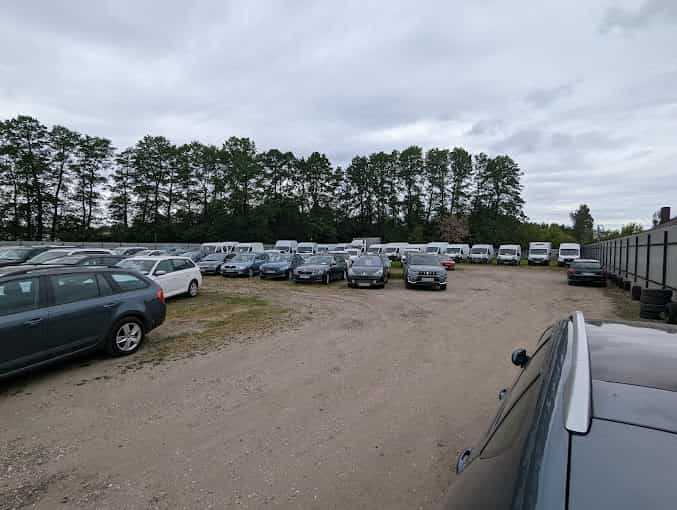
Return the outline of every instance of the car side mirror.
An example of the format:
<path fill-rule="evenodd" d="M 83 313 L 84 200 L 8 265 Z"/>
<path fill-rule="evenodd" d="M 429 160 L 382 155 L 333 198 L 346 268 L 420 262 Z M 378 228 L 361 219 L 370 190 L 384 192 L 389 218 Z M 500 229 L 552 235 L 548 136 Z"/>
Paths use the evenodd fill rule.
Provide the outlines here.
<path fill-rule="evenodd" d="M 161 270 L 157 270 L 159 271 L 155 271 L 154 274 L 155 276 L 159 276 L 166 275 L 167 273 L 167 271 Z"/>
<path fill-rule="evenodd" d="M 530 359 L 528 355 L 526 349 L 520 348 L 513 351 L 511 356 L 511 360 L 514 365 L 523 368 L 527 364 Z"/>
<path fill-rule="evenodd" d="M 470 449 L 465 449 L 459 456 L 457 460 L 456 467 L 456 473 L 459 474 L 463 472 L 465 468 L 466 463 L 472 452 L 472 450 Z"/>

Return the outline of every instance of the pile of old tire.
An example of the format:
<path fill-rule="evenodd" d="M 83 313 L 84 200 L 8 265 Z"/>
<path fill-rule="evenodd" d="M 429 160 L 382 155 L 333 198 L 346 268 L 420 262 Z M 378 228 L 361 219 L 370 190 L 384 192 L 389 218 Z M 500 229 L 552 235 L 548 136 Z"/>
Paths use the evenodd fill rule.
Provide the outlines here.
<path fill-rule="evenodd" d="M 642 290 L 640 298 L 640 318 L 654 320 L 660 320 L 662 315 L 666 310 L 666 305 L 671 301 L 672 295 L 672 290 L 666 289 L 652 289 L 646 288 Z"/>
<path fill-rule="evenodd" d="M 624 284 L 623 288 L 625 291 L 629 291 L 631 290 L 632 282 L 629 280 L 624 280 Z"/>
<path fill-rule="evenodd" d="M 640 285 L 633 285 L 631 288 L 631 296 L 632 300 L 637 301 L 639 301 L 641 296 L 642 288 Z"/>
<path fill-rule="evenodd" d="M 665 310 L 666 317 L 666 321 L 670 324 L 677 324 L 677 302 L 671 302 L 666 305 L 666 312 Z"/>
<path fill-rule="evenodd" d="M 622 277 L 618 277 L 616 281 L 617 285 L 617 287 L 623 289 L 624 287 L 624 281 Z"/>

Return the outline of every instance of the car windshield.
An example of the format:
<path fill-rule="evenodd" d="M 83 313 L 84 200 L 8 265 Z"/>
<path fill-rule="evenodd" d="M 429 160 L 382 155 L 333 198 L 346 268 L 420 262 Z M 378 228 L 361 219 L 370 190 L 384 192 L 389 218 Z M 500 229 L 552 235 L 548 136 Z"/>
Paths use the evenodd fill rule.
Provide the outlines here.
<path fill-rule="evenodd" d="M 439 253 L 440 249 L 439 247 L 435 246 L 428 246 L 430 247 L 426 247 L 426 253 L 430 253 L 434 254 Z"/>
<path fill-rule="evenodd" d="M 534 255 L 543 255 L 547 254 L 547 250 L 542 248 L 535 248 L 530 250 L 530 253 Z"/>
<path fill-rule="evenodd" d="M 75 265 L 81 262 L 82 260 L 88 258 L 84 256 L 80 256 L 72 255 L 74 256 L 60 257 L 55 259 L 49 260 L 50 264 L 61 265 Z"/>
<path fill-rule="evenodd" d="M 63 257 L 68 255 L 68 251 L 64 250 L 49 250 L 38 255 L 30 259 L 28 262 L 32 264 L 42 264 L 57 258 Z"/>
<path fill-rule="evenodd" d="M 516 253 L 516 249 L 508 248 L 504 248 L 499 250 L 499 255 L 515 255 Z"/>
<path fill-rule="evenodd" d="M 155 260 L 139 259 L 127 259 L 118 263 L 117 266 L 127 269 L 135 270 L 144 274 L 149 274 L 156 262 Z"/>
<path fill-rule="evenodd" d="M 578 256 L 579 254 L 579 250 L 574 248 L 575 249 L 571 249 L 563 248 L 565 249 L 560 249 L 560 255 L 569 255 Z"/>
<path fill-rule="evenodd" d="M 578 270 L 591 271 L 596 271 L 601 270 L 601 265 L 599 262 L 587 261 L 584 262 L 579 262 L 572 264 L 571 268 L 572 267 Z"/>
<path fill-rule="evenodd" d="M 10 248 L 6 249 L 0 249 L 0 259 L 7 260 L 22 260 L 24 257 L 30 250 L 29 248 Z"/>
<path fill-rule="evenodd" d="M 299 247 L 297 251 L 300 253 L 312 253 L 313 251 L 313 247 L 311 246 L 301 246 L 303 247 Z"/>
<path fill-rule="evenodd" d="M 276 254 L 278 253 L 273 253 L 269 254 L 269 262 L 287 262 L 287 261 L 291 260 L 291 255 L 286 253 Z"/>
<path fill-rule="evenodd" d="M 355 261 L 353 265 L 363 267 L 382 267 L 382 259 L 377 256 L 362 256 Z"/>
<path fill-rule="evenodd" d="M 451 248 L 447 248 L 446 252 L 449 254 L 455 254 L 460 252 L 461 250 L 460 248 L 456 247 L 449 247 Z"/>
<path fill-rule="evenodd" d="M 433 255 L 416 254 L 412 254 L 408 257 L 410 260 L 410 265 L 439 265 L 439 258 Z"/>
<path fill-rule="evenodd" d="M 239 254 L 232 258 L 232 262 L 249 262 L 253 260 L 254 260 L 255 256 L 254 254 L 245 253 L 243 254 Z"/>
<path fill-rule="evenodd" d="M 393 253 L 397 252 L 398 248 L 396 247 L 387 247 L 385 250 L 386 253 Z"/>
<path fill-rule="evenodd" d="M 329 256 L 314 256 L 307 259 L 306 264 L 311 265 L 328 265 L 332 263 L 333 261 L 333 257 Z"/>
<path fill-rule="evenodd" d="M 214 253 L 216 254 L 211 254 L 207 256 L 202 260 L 204 261 L 223 261 L 225 257 L 225 254 L 221 253 Z"/>
<path fill-rule="evenodd" d="M 471 250 L 471 254 L 484 254 L 488 253 L 488 249 L 485 247 L 473 247 Z"/>
<path fill-rule="evenodd" d="M 367 253 L 376 255 L 380 253 L 380 248 L 369 248 L 367 251 Z"/>
<path fill-rule="evenodd" d="M 215 253 L 217 248 L 216 246 L 204 246 L 204 244 L 201 248 L 201 251 L 204 253 Z"/>

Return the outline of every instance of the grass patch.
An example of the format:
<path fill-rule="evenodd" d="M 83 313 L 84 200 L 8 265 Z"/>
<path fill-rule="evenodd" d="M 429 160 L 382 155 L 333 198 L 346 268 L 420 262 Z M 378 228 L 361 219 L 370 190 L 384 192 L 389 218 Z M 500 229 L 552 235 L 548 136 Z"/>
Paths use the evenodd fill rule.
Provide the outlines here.
<path fill-rule="evenodd" d="M 633 321 L 644 320 L 639 317 L 640 302 L 631 300 L 630 293 L 619 288 L 610 281 L 605 290 L 605 294 L 610 298 L 613 303 L 615 313 L 621 320 Z"/>

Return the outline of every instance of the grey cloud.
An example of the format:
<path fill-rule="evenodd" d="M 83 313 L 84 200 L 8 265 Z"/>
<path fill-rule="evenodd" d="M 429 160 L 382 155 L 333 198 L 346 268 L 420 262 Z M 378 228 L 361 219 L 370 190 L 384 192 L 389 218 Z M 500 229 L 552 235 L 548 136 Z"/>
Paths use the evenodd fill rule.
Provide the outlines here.
<path fill-rule="evenodd" d="M 600 28 L 603 33 L 608 32 L 616 28 L 628 31 L 643 29 L 655 22 L 677 22 L 677 3 L 673 0 L 645 0 L 637 10 L 626 9 L 616 6 L 611 7 L 607 11 Z"/>
<path fill-rule="evenodd" d="M 560 99 L 571 95 L 574 90 L 574 83 L 567 83 L 551 88 L 536 89 L 529 93 L 525 98 L 528 103 L 537 108 L 544 108 L 550 105 L 554 102 Z"/>

